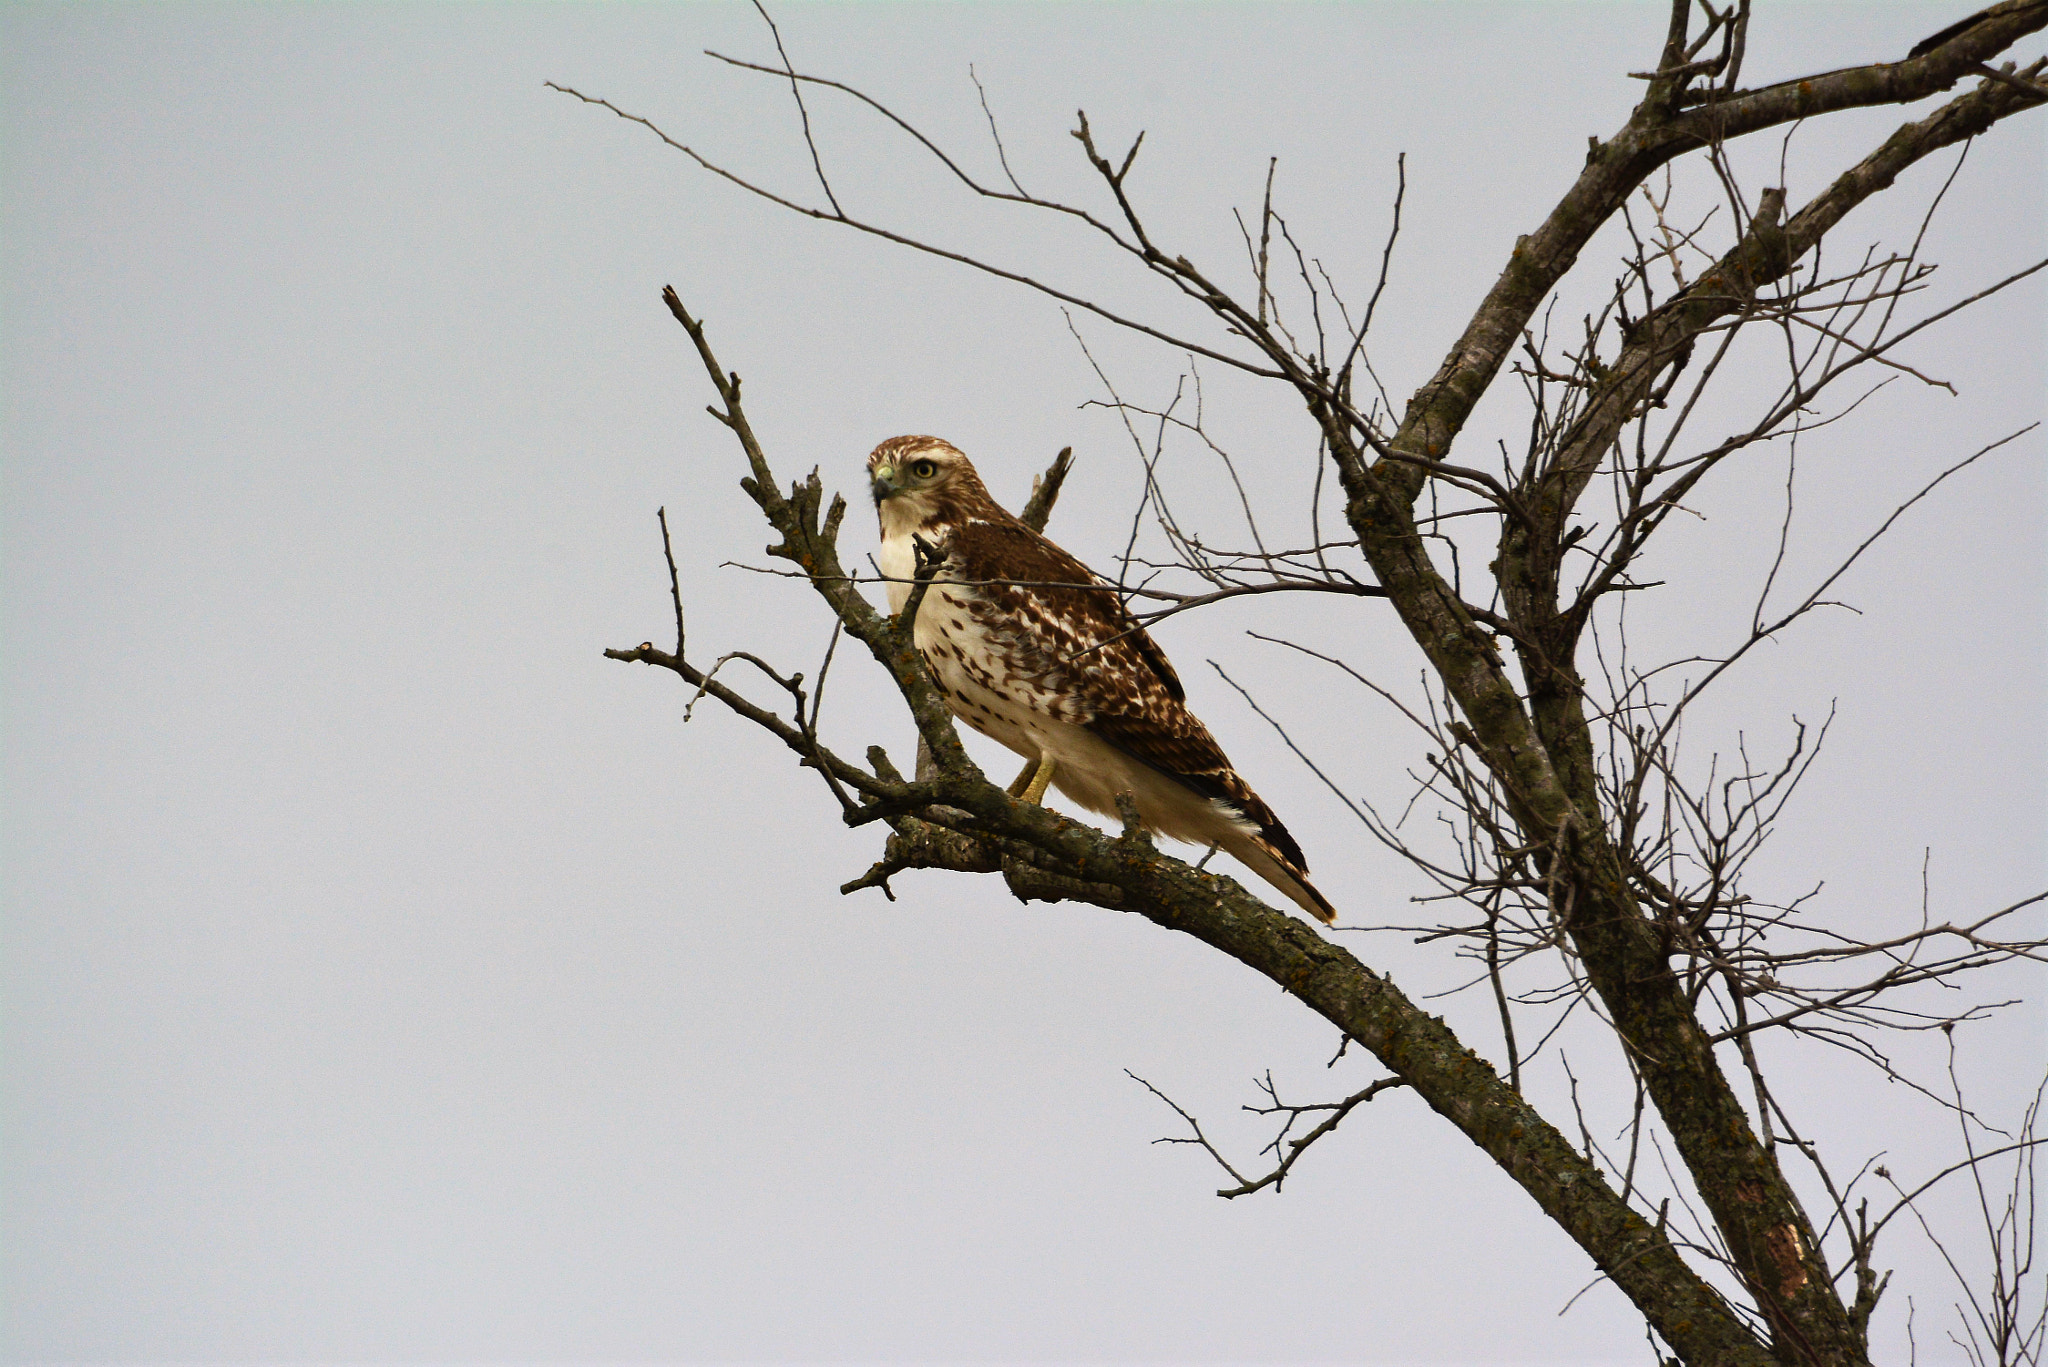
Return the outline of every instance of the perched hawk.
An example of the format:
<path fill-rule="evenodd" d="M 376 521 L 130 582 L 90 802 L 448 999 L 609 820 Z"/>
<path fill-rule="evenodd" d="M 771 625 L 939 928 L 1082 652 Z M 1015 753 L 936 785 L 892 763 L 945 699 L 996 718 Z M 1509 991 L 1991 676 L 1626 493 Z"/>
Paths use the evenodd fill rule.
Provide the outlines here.
<path fill-rule="evenodd" d="M 882 535 L 880 563 L 894 614 L 906 604 L 918 566 L 916 540 L 926 542 L 941 562 L 919 607 L 914 640 L 955 716 L 1028 760 L 1011 793 L 1038 803 L 1048 783 L 1087 810 L 1114 816 L 1119 792 L 1132 792 L 1141 821 L 1151 830 L 1199 845 L 1220 846 L 1321 921 L 1334 922 L 1335 908 L 1307 881 L 1305 860 L 1292 836 L 1237 772 L 1201 722 L 1186 707 L 1183 686 L 1164 654 L 1128 612 L 1120 596 L 1071 556 L 997 505 L 963 453 L 932 436 L 901 436 L 881 443 L 867 460 Z"/>

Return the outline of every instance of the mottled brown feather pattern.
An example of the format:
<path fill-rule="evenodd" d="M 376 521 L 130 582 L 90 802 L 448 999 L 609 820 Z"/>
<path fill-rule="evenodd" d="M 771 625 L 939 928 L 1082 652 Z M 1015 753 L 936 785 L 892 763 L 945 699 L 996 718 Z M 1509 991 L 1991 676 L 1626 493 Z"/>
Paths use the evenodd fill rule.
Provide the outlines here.
<path fill-rule="evenodd" d="M 1166 656 L 1127 610 L 1119 592 L 1105 585 L 1071 555 L 995 507 L 999 522 L 977 509 L 966 520 L 938 530 L 949 576 L 978 586 L 978 600 L 969 607 L 981 625 L 1005 645 L 1014 669 L 1063 701 L 1062 719 L 1077 723 L 1132 758 L 1189 786 L 1204 797 L 1224 800 L 1254 824 L 1296 868 L 1308 871 L 1297 842 L 1237 772 L 1202 722 L 1184 707 L 1185 690 Z"/>

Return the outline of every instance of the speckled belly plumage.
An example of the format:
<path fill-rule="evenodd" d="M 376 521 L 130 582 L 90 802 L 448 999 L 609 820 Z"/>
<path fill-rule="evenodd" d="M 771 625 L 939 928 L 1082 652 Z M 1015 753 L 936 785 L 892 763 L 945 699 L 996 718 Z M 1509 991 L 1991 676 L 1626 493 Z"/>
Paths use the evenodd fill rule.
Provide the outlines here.
<path fill-rule="evenodd" d="M 1074 700 L 1051 689 L 1042 669 L 1034 671 L 1013 646 L 983 624 L 970 592 L 933 585 L 920 609 L 916 630 L 916 644 L 958 719 L 1028 759 L 1062 748 L 1059 735 L 1084 719 L 1062 715 L 1074 710 Z"/>

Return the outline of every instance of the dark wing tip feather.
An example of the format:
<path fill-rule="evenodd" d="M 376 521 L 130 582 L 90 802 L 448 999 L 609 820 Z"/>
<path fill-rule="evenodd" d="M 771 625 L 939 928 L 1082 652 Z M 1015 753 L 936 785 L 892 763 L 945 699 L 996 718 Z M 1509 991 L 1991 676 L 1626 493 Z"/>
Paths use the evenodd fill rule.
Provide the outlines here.
<path fill-rule="evenodd" d="M 1305 858 L 1296 840 L 1266 804 L 1244 787 L 1240 778 L 1239 785 L 1250 799 L 1249 805 L 1233 797 L 1225 799 L 1259 827 L 1259 835 L 1290 868 L 1304 875 L 1308 871 Z"/>
<path fill-rule="evenodd" d="M 1321 892 L 1308 881 L 1305 870 L 1298 863 L 1285 859 L 1278 850 L 1271 850 L 1271 854 L 1281 862 L 1295 884 L 1313 905 L 1312 912 L 1326 924 L 1334 924 L 1337 918 L 1336 909 Z"/>

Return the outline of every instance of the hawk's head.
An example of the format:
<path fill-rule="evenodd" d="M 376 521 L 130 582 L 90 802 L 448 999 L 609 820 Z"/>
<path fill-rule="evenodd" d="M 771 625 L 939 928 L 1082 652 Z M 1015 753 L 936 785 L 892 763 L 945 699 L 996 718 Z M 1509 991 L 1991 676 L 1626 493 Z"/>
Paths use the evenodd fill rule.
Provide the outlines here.
<path fill-rule="evenodd" d="M 958 521 L 979 511 L 990 497 L 967 457 L 948 442 L 925 434 L 894 437 L 878 445 L 867 459 L 872 495 L 885 522 L 917 528 L 939 521 Z"/>

